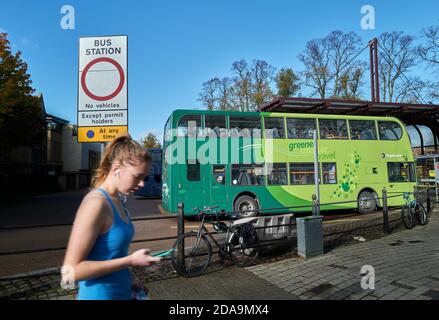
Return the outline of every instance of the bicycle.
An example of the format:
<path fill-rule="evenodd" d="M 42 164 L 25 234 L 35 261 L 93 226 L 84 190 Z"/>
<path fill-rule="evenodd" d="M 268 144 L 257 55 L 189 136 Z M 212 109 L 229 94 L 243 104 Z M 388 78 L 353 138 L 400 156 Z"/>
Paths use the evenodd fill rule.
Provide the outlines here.
<path fill-rule="evenodd" d="M 250 266 L 257 260 L 259 253 L 257 236 L 253 244 L 247 244 L 243 236 L 242 232 L 244 224 L 251 223 L 258 218 L 254 217 L 244 218 L 227 223 L 219 221 L 218 215 L 214 209 L 218 207 L 206 207 L 200 212 L 201 222 L 199 228 L 183 234 L 176 241 L 173 246 L 173 250 L 171 254 L 171 259 L 174 269 L 181 275 L 187 277 L 194 277 L 202 274 L 207 268 L 211 261 L 212 255 L 212 246 L 207 237 L 219 248 L 218 254 L 222 262 L 228 256 L 235 265 L 242 267 Z M 224 243 L 220 244 L 213 236 L 205 225 L 205 219 L 208 215 L 207 212 L 211 212 L 215 215 L 216 221 L 208 222 L 213 224 L 214 230 L 226 234 Z M 181 245 L 184 249 L 183 253 L 180 252 Z"/>
<path fill-rule="evenodd" d="M 410 199 L 410 193 L 408 192 L 403 193 L 403 198 L 406 202 L 404 206 L 402 207 L 401 212 L 402 219 L 404 224 L 407 229 L 413 229 L 415 222 L 415 215 L 420 225 L 427 225 L 428 219 L 427 212 L 422 203 L 418 202 L 416 198 Z"/>

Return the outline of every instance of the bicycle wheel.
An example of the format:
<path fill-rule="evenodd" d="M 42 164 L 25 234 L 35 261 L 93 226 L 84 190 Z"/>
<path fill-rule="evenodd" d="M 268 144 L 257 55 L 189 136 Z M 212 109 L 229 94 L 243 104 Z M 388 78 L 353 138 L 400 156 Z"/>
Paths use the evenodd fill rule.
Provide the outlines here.
<path fill-rule="evenodd" d="M 427 212 L 423 205 L 419 203 L 416 206 L 416 213 L 418 220 L 421 226 L 422 225 L 426 225 L 428 221 Z"/>
<path fill-rule="evenodd" d="M 239 234 L 239 231 L 235 231 L 230 237 L 228 243 L 227 243 L 230 256 L 231 259 L 234 264 L 240 267 L 246 267 L 251 265 L 255 263 L 259 255 L 259 242 L 257 242 L 251 246 L 247 246 L 243 241 Z"/>
<path fill-rule="evenodd" d="M 414 221 L 412 211 L 412 209 L 407 206 L 403 206 L 401 210 L 401 216 L 404 224 L 407 229 L 412 229 L 414 225 Z"/>
<path fill-rule="evenodd" d="M 193 232 L 186 233 L 178 238 L 174 244 L 171 256 L 172 265 L 179 274 L 186 277 L 194 277 L 203 273 L 207 268 L 211 260 L 212 252 L 211 246 L 205 235 L 201 235 L 197 238 L 197 233 Z M 179 261 L 179 250 L 181 242 L 184 242 L 184 258 L 182 262 Z"/>

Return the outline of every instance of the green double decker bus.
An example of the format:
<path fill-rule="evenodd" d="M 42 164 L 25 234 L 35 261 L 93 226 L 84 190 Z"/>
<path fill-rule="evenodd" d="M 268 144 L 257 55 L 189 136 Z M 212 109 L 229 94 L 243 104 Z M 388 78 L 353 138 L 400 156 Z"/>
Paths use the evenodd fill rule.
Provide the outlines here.
<path fill-rule="evenodd" d="M 312 196 L 315 192 L 314 165 L 314 145 L 312 133 L 316 130 L 318 139 L 319 181 L 321 210 L 346 209 L 356 209 L 361 213 L 371 212 L 381 205 L 380 197 L 385 186 L 390 195 L 412 191 L 416 181 L 415 165 L 409 138 L 404 126 L 398 119 L 391 117 L 353 116 L 341 115 L 247 112 L 193 110 L 175 110 L 167 120 L 164 131 L 162 204 L 164 209 L 172 213 L 178 213 L 178 202 L 184 202 L 186 216 L 194 215 L 206 206 L 218 206 L 220 212 L 240 211 L 242 217 L 255 215 L 266 209 L 296 206 L 309 206 L 290 211 L 311 211 Z M 389 197 L 388 206 L 403 205 L 403 197 Z"/>

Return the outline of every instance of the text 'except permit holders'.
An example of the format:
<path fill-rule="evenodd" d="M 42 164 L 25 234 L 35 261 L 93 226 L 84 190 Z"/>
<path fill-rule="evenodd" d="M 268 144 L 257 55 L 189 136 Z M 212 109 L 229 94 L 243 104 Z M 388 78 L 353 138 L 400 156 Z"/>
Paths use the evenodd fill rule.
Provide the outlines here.
<path fill-rule="evenodd" d="M 104 111 L 82 112 L 78 112 L 78 126 L 88 126 L 109 125 L 122 126 L 127 125 L 127 110 L 116 110 L 112 111 Z"/>

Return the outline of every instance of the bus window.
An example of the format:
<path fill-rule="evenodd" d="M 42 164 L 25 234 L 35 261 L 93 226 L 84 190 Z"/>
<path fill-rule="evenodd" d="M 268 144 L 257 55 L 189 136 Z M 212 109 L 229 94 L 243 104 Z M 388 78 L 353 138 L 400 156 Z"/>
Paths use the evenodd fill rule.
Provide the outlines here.
<path fill-rule="evenodd" d="M 377 137 L 375 125 L 375 121 L 371 120 L 349 120 L 349 124 L 351 137 L 352 140 L 377 140 Z"/>
<path fill-rule="evenodd" d="M 232 185 L 236 186 L 257 185 L 265 185 L 264 170 L 263 165 L 249 164 L 232 164 Z"/>
<path fill-rule="evenodd" d="M 271 169 L 269 165 L 267 165 L 268 170 L 267 171 L 267 184 L 270 185 L 288 185 L 287 171 L 287 167 L 286 163 L 273 163 Z"/>
<path fill-rule="evenodd" d="M 250 117 L 234 116 L 230 116 L 230 134 L 232 138 L 245 137 L 243 138 L 257 137 L 261 137 L 261 126 L 259 117 Z"/>
<path fill-rule="evenodd" d="M 162 157 L 161 152 L 149 152 L 149 153 L 151 157 L 151 161 L 154 162 L 160 162 L 162 161 Z"/>
<path fill-rule="evenodd" d="M 194 161 L 189 160 L 187 163 L 187 180 L 190 181 L 200 181 L 200 164 L 198 160 L 197 160 L 195 164 Z"/>
<path fill-rule="evenodd" d="M 313 138 L 312 131 L 316 129 L 316 121 L 317 120 L 313 119 L 288 118 L 287 119 L 287 126 L 288 138 L 291 139 L 311 139 Z"/>
<path fill-rule="evenodd" d="M 213 171 L 214 181 L 215 181 L 219 184 L 225 184 L 225 178 L 226 180 L 225 173 L 225 166 L 223 165 L 214 165 L 213 167 Z"/>
<path fill-rule="evenodd" d="M 416 176 L 414 163 L 396 162 L 390 162 L 386 165 L 388 165 L 388 176 L 389 182 L 415 182 L 416 180 Z"/>
<path fill-rule="evenodd" d="M 347 129 L 346 120 L 324 119 L 319 119 L 320 137 L 320 139 L 348 139 L 348 134 Z"/>
<path fill-rule="evenodd" d="M 416 159 L 416 169 L 418 181 L 419 180 L 435 179 L 435 168 L 434 166 L 435 162 L 433 155 L 432 157 L 424 158 L 420 158 Z M 439 158 L 435 161 L 439 162 Z"/>
<path fill-rule="evenodd" d="M 201 115 L 187 115 L 182 117 L 181 117 L 178 123 L 178 127 L 177 131 L 178 137 L 192 137 L 201 136 L 202 127 L 201 124 Z"/>
<path fill-rule="evenodd" d="M 296 185 L 307 185 L 314 184 L 314 163 L 290 163 L 290 183 Z"/>
<path fill-rule="evenodd" d="M 336 164 L 337 163 L 322 163 L 322 170 L 323 180 L 323 184 L 335 184 L 337 183 Z"/>
<path fill-rule="evenodd" d="M 164 138 L 163 147 L 166 147 L 168 142 L 170 142 L 171 138 L 171 132 L 170 125 L 171 127 L 170 120 L 171 120 L 169 117 L 165 125 L 164 132 Z"/>
<path fill-rule="evenodd" d="M 222 138 L 227 137 L 227 133 L 226 120 L 225 116 L 212 116 L 206 115 L 205 118 L 205 127 L 206 135 L 207 137 L 216 138 Z"/>
<path fill-rule="evenodd" d="M 167 162 L 163 167 L 163 172 L 162 169 L 162 151 L 165 152 L 165 158 L 167 153 L 169 153 L 169 146 L 164 150 L 156 148 L 147 148 L 145 149 L 151 157 L 151 161 L 149 170 L 147 175 L 144 180 L 144 186 L 136 191 L 135 195 L 146 197 L 155 196 L 162 196 L 162 171 L 163 173 L 163 178 L 166 182 L 167 174 Z"/>
<path fill-rule="evenodd" d="M 380 140 L 397 140 L 401 139 L 402 135 L 402 130 L 399 124 L 393 121 L 378 121 L 378 127 Z"/>
<path fill-rule="evenodd" d="M 286 138 L 285 137 L 284 118 L 275 118 L 265 117 L 264 122 L 265 120 L 265 138 L 280 139 Z"/>

